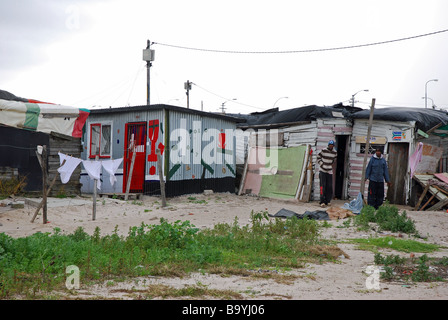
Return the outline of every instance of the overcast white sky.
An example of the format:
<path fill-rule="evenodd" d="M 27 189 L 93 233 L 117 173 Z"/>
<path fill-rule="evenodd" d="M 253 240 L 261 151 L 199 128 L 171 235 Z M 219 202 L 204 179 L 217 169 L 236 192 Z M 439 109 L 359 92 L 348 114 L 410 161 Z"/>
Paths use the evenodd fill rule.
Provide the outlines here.
<path fill-rule="evenodd" d="M 238 99 L 225 102 L 226 112 L 247 113 L 269 109 L 275 105 L 282 110 L 305 105 L 331 105 L 341 102 L 348 104 L 352 94 L 365 89 L 370 91 L 356 94 L 357 106 L 367 108 L 374 97 L 377 107 L 392 106 L 424 107 L 425 83 L 433 78 L 440 81 L 428 83 L 428 104 L 448 109 L 448 32 L 389 44 L 334 51 L 282 54 L 241 54 L 208 52 L 173 48 L 160 44 L 169 44 L 187 47 L 233 51 L 262 52 L 294 51 L 358 45 L 404 38 L 448 29 L 448 0 L 337 0 L 279 0 L 275 1 L 253 0 L 226 1 L 200 0 L 129 1 L 63 0 L 1 0 L 0 7 L 0 88 L 19 96 L 83 108 L 136 105 L 146 104 L 146 67 L 141 55 L 148 39 L 154 43 L 155 60 L 151 69 L 151 104 L 159 103 L 186 106 L 184 83 L 188 80 L 194 83 L 190 92 L 190 108 L 216 112 L 227 99 Z"/>

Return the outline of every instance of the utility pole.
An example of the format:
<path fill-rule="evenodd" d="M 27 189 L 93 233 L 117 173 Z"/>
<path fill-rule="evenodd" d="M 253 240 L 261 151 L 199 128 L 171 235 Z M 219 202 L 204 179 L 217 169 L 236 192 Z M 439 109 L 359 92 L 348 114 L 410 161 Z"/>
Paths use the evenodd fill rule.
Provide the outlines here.
<path fill-rule="evenodd" d="M 147 45 L 146 49 L 143 50 L 143 60 L 147 62 L 146 69 L 147 67 L 147 104 L 149 107 L 150 103 L 150 68 L 152 65 L 152 61 L 154 61 L 155 51 L 150 49 L 151 44 L 149 39 L 148 41 L 147 39 Z"/>
<path fill-rule="evenodd" d="M 362 174 L 360 191 L 362 195 L 362 196 L 364 200 L 365 182 L 365 171 L 367 163 L 367 158 L 369 153 L 370 145 L 371 130 L 373 121 L 375 104 L 376 100 L 374 97 L 371 104 L 369 120 L 368 124 L 366 141 L 364 157 L 363 161 Z"/>
<path fill-rule="evenodd" d="M 186 91 L 187 99 L 187 108 L 189 108 L 189 91 L 191 90 L 191 86 L 192 82 L 191 83 L 188 79 L 187 82 L 184 83 L 184 87 Z"/>

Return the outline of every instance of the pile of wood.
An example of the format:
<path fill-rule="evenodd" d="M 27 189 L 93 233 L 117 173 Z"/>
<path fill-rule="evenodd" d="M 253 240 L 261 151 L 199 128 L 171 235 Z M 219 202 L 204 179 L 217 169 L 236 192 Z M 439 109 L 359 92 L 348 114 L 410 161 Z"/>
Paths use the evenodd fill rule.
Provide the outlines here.
<path fill-rule="evenodd" d="M 438 173 L 436 174 L 418 174 L 414 175 L 413 179 L 415 180 L 424 188 L 414 209 L 416 211 L 421 211 L 426 210 L 431 211 L 435 211 L 443 209 L 448 206 L 448 173 Z"/>
<path fill-rule="evenodd" d="M 310 202 L 311 195 L 312 189 L 312 185 L 314 178 L 312 156 L 312 150 L 310 146 L 311 145 L 307 145 L 307 149 L 303 166 L 302 171 L 301 177 L 296 197 L 299 201 L 306 202 Z"/>

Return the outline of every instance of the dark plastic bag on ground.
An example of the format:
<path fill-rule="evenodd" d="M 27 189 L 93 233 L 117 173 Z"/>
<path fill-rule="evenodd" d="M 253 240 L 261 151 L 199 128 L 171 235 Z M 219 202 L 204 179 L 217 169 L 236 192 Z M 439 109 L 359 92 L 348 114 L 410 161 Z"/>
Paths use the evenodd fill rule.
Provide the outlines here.
<path fill-rule="evenodd" d="M 274 215 L 269 214 L 270 217 L 281 218 L 290 218 L 294 216 L 300 219 L 306 218 L 316 220 L 331 220 L 326 212 L 326 211 L 319 210 L 315 211 L 307 211 L 303 214 L 299 214 L 290 210 L 284 208 L 280 210 Z"/>

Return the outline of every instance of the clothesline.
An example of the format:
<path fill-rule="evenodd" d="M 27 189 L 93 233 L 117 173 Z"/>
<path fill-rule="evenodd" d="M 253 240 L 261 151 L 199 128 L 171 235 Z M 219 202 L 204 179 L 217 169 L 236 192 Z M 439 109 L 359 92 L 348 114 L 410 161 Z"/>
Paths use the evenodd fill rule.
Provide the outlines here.
<path fill-rule="evenodd" d="M 59 172 L 62 184 L 65 184 L 69 181 L 73 171 L 77 168 L 80 163 L 82 163 L 86 171 L 91 179 L 97 180 L 97 189 L 101 190 L 101 182 L 100 178 L 101 172 L 101 168 L 103 168 L 109 173 L 110 177 L 110 182 L 112 187 L 117 180 L 115 174 L 123 160 L 123 158 L 115 159 L 94 161 L 92 160 L 84 160 L 74 157 L 58 152 L 60 160 L 60 167 L 56 170 Z"/>

